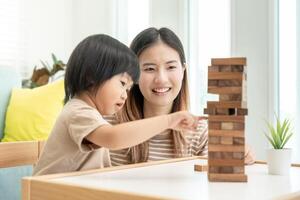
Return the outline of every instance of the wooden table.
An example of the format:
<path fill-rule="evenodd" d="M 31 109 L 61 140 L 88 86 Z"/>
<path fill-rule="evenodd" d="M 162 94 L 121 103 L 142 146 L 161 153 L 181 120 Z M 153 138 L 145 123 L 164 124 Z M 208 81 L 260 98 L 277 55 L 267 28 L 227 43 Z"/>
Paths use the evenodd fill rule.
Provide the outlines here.
<path fill-rule="evenodd" d="M 50 200 L 83 200 L 106 199 L 110 200 L 119 199 L 127 200 L 144 199 L 209 199 L 213 200 L 220 199 L 252 199 L 270 199 L 296 192 L 300 190 L 300 167 L 291 167 L 290 176 L 286 176 L 268 175 L 266 164 L 255 164 L 250 166 L 246 166 L 246 173 L 248 176 L 248 183 L 208 182 L 207 172 L 194 172 L 194 164 L 206 164 L 207 160 L 197 157 L 192 158 L 173 159 L 173 160 L 153 162 L 131 165 L 93 170 L 89 171 L 50 175 L 24 178 L 22 184 L 23 200 L 35 200 L 39 199 Z"/>

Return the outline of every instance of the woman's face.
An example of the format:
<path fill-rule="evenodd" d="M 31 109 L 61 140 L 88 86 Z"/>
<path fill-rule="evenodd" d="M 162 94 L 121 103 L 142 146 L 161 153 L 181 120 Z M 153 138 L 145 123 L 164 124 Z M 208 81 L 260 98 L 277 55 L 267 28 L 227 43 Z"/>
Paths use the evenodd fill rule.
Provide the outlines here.
<path fill-rule="evenodd" d="M 140 90 L 144 97 L 145 105 L 149 104 L 152 106 L 172 106 L 174 100 L 177 96 L 180 90 L 182 85 L 182 81 L 184 73 L 184 69 L 181 63 L 179 55 L 176 50 L 175 50 L 162 42 L 158 42 L 150 47 L 145 49 L 140 55 L 139 58 L 140 69 L 141 71 L 139 82 L 139 86 Z"/>

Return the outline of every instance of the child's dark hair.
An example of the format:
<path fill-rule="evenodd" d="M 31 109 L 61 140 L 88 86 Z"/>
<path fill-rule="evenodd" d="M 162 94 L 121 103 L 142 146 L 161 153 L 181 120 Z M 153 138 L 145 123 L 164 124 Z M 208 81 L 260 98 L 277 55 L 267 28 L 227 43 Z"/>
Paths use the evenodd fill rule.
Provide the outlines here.
<path fill-rule="evenodd" d="M 67 64 L 65 79 L 65 104 L 70 99 L 80 92 L 90 89 L 97 89 L 102 83 L 116 75 L 127 72 L 134 82 L 137 82 L 140 72 L 137 56 L 126 46 L 117 40 L 107 35 L 101 34 L 93 35 L 88 37 L 79 43 L 72 53 Z"/>

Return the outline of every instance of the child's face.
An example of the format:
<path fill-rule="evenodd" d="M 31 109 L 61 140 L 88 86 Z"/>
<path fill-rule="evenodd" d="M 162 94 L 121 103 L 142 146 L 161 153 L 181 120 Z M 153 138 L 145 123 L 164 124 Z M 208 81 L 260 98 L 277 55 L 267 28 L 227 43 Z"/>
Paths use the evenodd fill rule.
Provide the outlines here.
<path fill-rule="evenodd" d="M 97 107 L 97 108 L 102 115 L 110 115 L 115 113 L 120 110 L 123 106 L 127 97 L 127 92 L 131 87 L 133 83 L 132 79 L 131 78 L 127 73 L 122 73 L 124 74 L 119 74 L 114 76 L 110 79 L 104 82 L 98 89 L 96 94 L 95 103 Z"/>
<path fill-rule="evenodd" d="M 145 105 L 158 106 L 172 106 L 174 100 L 177 96 L 182 86 L 182 82 L 184 73 L 184 68 L 181 63 L 179 55 L 176 50 L 161 42 L 160 42 L 146 49 L 140 54 L 139 59 L 140 68 L 141 72 L 139 82 L 139 86 L 140 90 L 144 97 Z"/>

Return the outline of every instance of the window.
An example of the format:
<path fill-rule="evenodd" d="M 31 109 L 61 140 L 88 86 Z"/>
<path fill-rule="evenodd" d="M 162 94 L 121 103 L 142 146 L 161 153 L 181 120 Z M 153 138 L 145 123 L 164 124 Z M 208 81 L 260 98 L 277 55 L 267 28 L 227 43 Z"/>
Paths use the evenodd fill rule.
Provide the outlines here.
<path fill-rule="evenodd" d="M 149 0 L 128 0 L 128 45 L 130 45 L 130 44 L 136 35 L 143 30 L 149 27 Z"/>
<path fill-rule="evenodd" d="M 298 20 L 300 15 L 299 2 L 295 0 L 283 1 L 285 0 L 279 0 L 278 18 L 279 32 L 279 39 L 278 37 L 279 45 L 278 53 L 279 57 L 279 85 L 279 102 L 279 115 L 281 119 L 287 117 L 291 119 L 293 123 L 292 125 L 294 128 L 294 134 L 287 146 L 293 149 L 292 162 L 300 162 L 300 139 L 299 135 L 300 125 L 299 127 L 300 119 L 300 98 L 299 83 L 300 79 L 299 62 L 299 53 L 300 55 L 299 46 L 299 31 L 297 35 L 297 27 L 299 29 L 299 25 L 300 21 L 297 21 L 297 14 L 298 16 Z"/>
<path fill-rule="evenodd" d="M 187 53 L 188 53 L 189 81 L 190 89 L 191 109 L 194 114 L 203 114 L 203 110 L 206 106 L 206 102 L 209 100 L 216 100 L 217 96 L 215 95 L 207 94 L 207 68 L 210 64 L 210 58 L 225 57 L 230 56 L 231 48 L 231 35 L 230 0 L 221 1 L 217 0 L 205 1 L 207 0 L 191 0 L 189 3 L 189 45 Z"/>
<path fill-rule="evenodd" d="M 14 67 L 18 66 L 19 69 L 23 69 L 20 67 L 24 66 L 25 46 L 24 39 L 21 37 L 24 37 L 24 17 L 23 13 L 21 9 L 21 2 L 18 0 L 1 0 L 0 15 L 0 25 L 1 29 L 0 34 L 0 66 L 10 67 Z"/>

